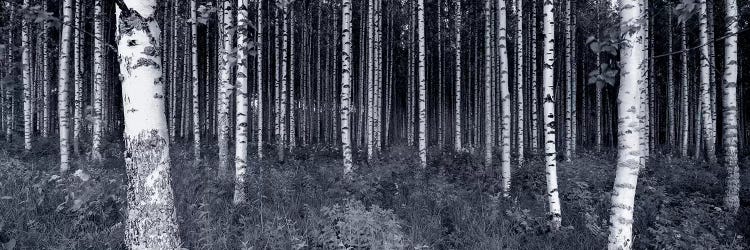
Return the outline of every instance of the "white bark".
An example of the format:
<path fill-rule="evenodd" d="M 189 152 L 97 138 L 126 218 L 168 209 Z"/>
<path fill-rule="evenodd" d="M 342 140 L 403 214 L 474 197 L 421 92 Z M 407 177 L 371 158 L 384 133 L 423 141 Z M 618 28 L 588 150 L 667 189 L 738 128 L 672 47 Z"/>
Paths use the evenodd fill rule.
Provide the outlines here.
<path fill-rule="evenodd" d="M 102 0 L 95 0 L 94 15 L 94 67 L 93 100 L 94 115 L 93 122 L 92 143 L 91 156 L 92 160 L 98 161 L 102 159 L 100 149 L 102 137 L 103 121 L 103 99 L 104 61 L 103 42 L 104 36 L 103 29 Z"/>
<path fill-rule="evenodd" d="M 723 144 L 725 157 L 724 163 L 728 173 L 727 180 L 727 187 L 725 201 L 725 205 L 730 212 L 736 213 L 740 204 L 739 195 L 740 185 L 740 177 L 738 161 L 738 106 L 737 102 L 738 52 L 737 36 L 738 28 L 738 13 L 736 0 L 726 0 L 726 16 L 725 18 L 728 34 L 736 34 L 727 37 L 724 43 L 725 49 L 724 64 L 726 68 L 724 72 L 722 90 L 723 88 Z"/>
<path fill-rule="evenodd" d="M 682 62 L 681 60 L 682 72 L 681 84 L 682 86 L 681 104 L 682 124 L 682 129 L 681 152 L 683 157 L 688 157 L 689 129 L 689 123 L 690 121 L 688 97 L 689 94 L 688 77 L 690 73 L 688 71 L 687 38 L 687 30 L 685 22 L 681 22 L 681 50 L 683 51 L 681 54 Z"/>
<path fill-rule="evenodd" d="M 131 9 L 122 10 L 122 5 L 117 9 L 118 25 L 118 51 L 122 84 L 125 126 L 124 135 L 126 172 L 128 176 L 128 213 L 125 225 L 125 241 L 130 249 L 177 249 L 181 245 L 179 237 L 173 192 L 171 187 L 169 145 L 164 102 L 164 91 L 162 79 L 161 60 L 159 53 L 160 40 L 160 29 L 155 16 L 157 5 L 156 0 L 123 0 L 124 4 Z"/>
<path fill-rule="evenodd" d="M 426 168 L 427 164 L 427 154 L 426 121 L 427 117 L 426 110 L 426 93 L 425 70 L 426 63 L 425 58 L 425 45 L 424 0 L 417 0 L 417 18 L 418 26 L 417 30 L 418 42 L 418 82 L 419 86 L 418 91 L 418 116 L 419 122 L 418 129 L 419 151 L 421 166 L 422 168 Z"/>
<path fill-rule="evenodd" d="M 236 105 L 235 116 L 236 120 L 235 139 L 235 163 L 234 204 L 239 204 L 247 201 L 245 189 L 246 185 L 247 165 L 248 121 L 248 65 L 247 54 L 248 46 L 247 39 L 248 13 L 247 9 L 249 0 L 240 0 L 239 3 L 237 17 L 237 63 L 236 82 L 235 86 L 236 90 Z"/>
<path fill-rule="evenodd" d="M 537 53 L 537 4 L 537 0 L 532 0 L 531 23 L 532 23 L 531 36 L 531 77 L 531 104 L 530 102 L 531 110 L 531 132 L 530 130 L 531 138 L 530 137 L 531 143 L 530 147 L 533 152 L 539 152 L 539 139 L 538 108 L 539 110 L 538 94 Z"/>
<path fill-rule="evenodd" d="M 198 17 L 196 0 L 190 0 L 191 24 L 191 59 L 192 75 L 191 73 L 192 81 L 192 113 L 193 135 L 193 157 L 197 166 L 201 160 L 201 131 L 200 108 L 200 91 L 198 69 L 199 64 L 198 59 L 198 23 L 197 19 Z"/>
<path fill-rule="evenodd" d="M 232 22 L 232 16 L 234 7 L 232 1 L 228 0 L 224 0 L 222 8 L 223 11 L 221 23 L 221 35 L 223 46 L 220 55 L 218 95 L 218 104 L 217 108 L 218 116 L 218 138 L 219 158 L 218 175 L 219 179 L 226 180 L 230 178 L 229 170 L 230 166 L 229 151 L 230 123 L 230 103 L 232 95 L 232 84 L 230 83 L 232 71 L 231 57 L 230 53 L 233 49 L 233 44 L 232 35 L 230 31 L 235 28 Z"/>
<path fill-rule="evenodd" d="M 64 0 L 63 5 L 63 21 L 61 39 L 58 73 L 58 109 L 59 131 L 60 163 L 60 171 L 64 173 L 69 169 L 70 148 L 69 143 L 70 134 L 68 105 L 69 99 L 69 75 L 71 52 L 71 41 L 73 33 L 72 31 L 73 17 L 73 0 Z"/>
<path fill-rule="evenodd" d="M 32 116 L 32 93 L 31 58 L 31 29 L 31 24 L 24 18 L 22 22 L 22 70 L 23 92 L 23 110 L 24 132 L 24 147 L 26 151 L 30 151 L 32 148 L 32 135 L 33 131 Z M 24 5 L 28 6 L 30 4 L 30 0 L 24 0 Z"/>
<path fill-rule="evenodd" d="M 518 167 L 522 166 L 524 162 L 525 152 L 524 153 L 525 127 L 525 112 L 524 101 L 525 97 L 524 90 L 524 76 L 523 72 L 524 68 L 524 52 L 523 47 L 524 43 L 523 34 L 523 0 L 516 0 L 515 12 L 517 25 L 516 28 L 516 76 L 517 86 L 516 84 L 517 108 L 517 137 Z"/>
<path fill-rule="evenodd" d="M 510 135 L 511 123 L 509 81 L 509 67 L 507 47 L 507 10 L 505 0 L 497 0 L 498 7 L 499 27 L 499 33 L 498 31 L 499 41 L 500 71 L 500 80 L 501 118 L 501 125 L 500 129 L 501 139 L 501 165 L 503 194 L 506 198 L 509 196 L 511 181 L 511 157 L 510 153 L 511 147 L 511 139 Z"/>
<path fill-rule="evenodd" d="M 462 51 L 461 40 L 462 16 L 461 1 L 456 1 L 455 12 L 455 44 L 456 48 L 455 59 L 455 115 L 455 123 L 454 147 L 455 151 L 462 151 L 462 126 L 461 122 L 462 116 L 461 112 L 462 106 L 461 74 L 462 70 L 461 61 L 461 55 Z"/>
<path fill-rule="evenodd" d="M 633 212 L 638 173 L 642 165 L 641 159 L 640 138 L 641 134 L 639 121 L 641 92 L 639 88 L 639 82 L 643 81 L 645 76 L 644 51 L 644 37 L 642 3 L 636 0 L 621 0 L 621 30 L 631 29 L 635 31 L 622 34 L 624 41 L 620 51 L 620 89 L 618 95 L 618 157 L 614 189 L 611 200 L 612 204 L 610 218 L 610 230 L 608 249 L 631 249 L 633 245 L 632 232 Z"/>
<path fill-rule="evenodd" d="M 709 62 L 710 56 L 709 46 L 702 46 L 700 52 L 700 62 L 701 100 L 702 132 L 707 156 L 710 162 L 716 162 L 715 149 L 715 134 L 716 134 L 712 109 L 711 91 L 710 89 L 712 88 L 710 79 L 712 68 Z M 701 44 L 709 44 L 708 29 L 708 21 L 706 0 L 699 0 L 699 18 L 700 40 Z"/>
<path fill-rule="evenodd" d="M 575 40 L 572 36 L 572 18 L 571 0 L 565 0 L 566 9 L 565 24 L 566 28 L 565 33 L 565 71 L 566 69 L 565 85 L 567 88 L 566 92 L 565 124 L 565 158 L 567 161 L 571 161 L 572 155 L 573 140 L 572 131 L 572 122 L 573 118 L 572 114 L 573 104 L 573 88 L 576 88 L 573 84 L 572 63 L 573 60 L 572 55 L 572 44 Z"/>
<path fill-rule="evenodd" d="M 492 120 L 493 115 L 492 108 L 492 69 L 491 28 L 492 30 L 491 4 L 492 0 L 485 0 L 484 13 L 485 20 L 484 21 L 485 26 L 484 39 L 484 117 L 484 159 L 485 166 L 492 166 L 492 161 L 493 131 Z"/>
<path fill-rule="evenodd" d="M 343 0 L 342 5 L 342 54 L 341 97 L 341 131 L 342 147 L 344 162 L 344 176 L 352 173 L 351 133 L 350 128 L 351 123 L 350 119 L 351 85 L 351 63 L 352 61 L 351 56 L 352 50 L 351 46 L 352 20 L 351 0 Z"/>
<path fill-rule="evenodd" d="M 81 31 L 84 27 L 82 20 L 82 13 L 83 13 L 81 1 L 75 1 L 75 16 L 74 20 L 76 29 L 74 31 L 74 37 L 75 41 L 74 50 L 74 108 L 73 145 L 74 151 L 76 155 L 80 155 L 80 137 L 83 129 L 83 125 L 82 121 L 83 117 L 83 80 L 82 76 L 83 72 L 83 66 L 82 62 L 83 58 L 83 36 Z"/>
<path fill-rule="evenodd" d="M 368 31 L 367 60 L 367 121 L 366 125 L 367 127 L 366 131 L 367 135 L 367 154 L 368 160 L 373 160 L 375 148 L 374 139 L 374 113 L 375 111 L 374 106 L 375 96 L 374 92 L 375 90 L 374 86 L 375 82 L 374 67 L 374 57 L 375 53 L 374 42 L 374 14 L 374 0 L 369 0 L 368 4 L 367 27 Z"/>
<path fill-rule="evenodd" d="M 280 121 L 278 154 L 279 160 L 283 161 L 285 152 L 287 148 L 287 126 L 288 93 L 287 93 L 289 84 L 288 67 L 288 49 L 289 43 L 288 39 L 289 35 L 288 12 L 289 10 L 288 3 L 282 3 L 283 6 L 281 12 L 282 31 L 281 36 L 282 42 L 280 50 L 281 50 L 281 62 L 280 69 L 281 79 L 280 102 Z"/>
<path fill-rule="evenodd" d="M 553 0 L 544 1 L 543 10 L 543 37 L 544 41 L 543 48 L 544 53 L 543 58 L 544 66 L 542 70 L 543 74 L 543 107 L 545 128 L 544 131 L 547 190 L 546 194 L 548 198 L 550 222 L 550 227 L 554 230 L 558 230 L 561 225 L 561 210 L 557 182 L 557 161 L 555 116 L 554 69 L 555 46 L 554 42 L 555 32 L 554 21 Z"/>
<path fill-rule="evenodd" d="M 263 24 L 262 5 L 262 1 L 257 1 L 257 11 L 256 42 L 256 56 L 257 100 L 257 151 L 259 160 L 264 158 L 263 148 L 264 144 L 263 137 L 264 119 L 263 115 L 264 109 L 264 102 L 263 98 L 264 94 L 263 83 L 264 83 L 263 74 Z"/>

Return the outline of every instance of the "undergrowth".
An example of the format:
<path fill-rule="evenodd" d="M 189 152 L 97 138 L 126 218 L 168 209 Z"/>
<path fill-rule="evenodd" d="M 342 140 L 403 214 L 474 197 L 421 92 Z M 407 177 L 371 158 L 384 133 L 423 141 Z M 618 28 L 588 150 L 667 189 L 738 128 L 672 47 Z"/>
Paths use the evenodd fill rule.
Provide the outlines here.
<path fill-rule="evenodd" d="M 215 179 L 215 148 L 205 148 L 206 156 L 199 165 L 193 162 L 189 145 L 175 145 L 172 149 L 172 175 L 181 240 L 186 249 L 603 249 L 607 240 L 610 190 L 614 176 L 613 154 L 583 152 L 570 162 L 561 161 L 559 168 L 560 197 L 562 201 L 563 227 L 559 232 L 550 232 L 547 227 L 544 167 L 540 157 L 529 159 L 522 167 L 514 167 L 511 199 L 499 196 L 500 181 L 497 166 L 485 167 L 480 158 L 467 153 L 433 152 L 428 169 L 420 169 L 415 152 L 410 148 L 395 147 L 367 165 L 359 152 L 355 175 L 352 179 L 341 179 L 342 167 L 336 151 L 329 148 L 301 149 L 293 152 L 285 162 L 250 160 L 249 203 L 235 206 L 231 204 L 232 184 Z M 73 170 L 65 174 L 58 173 L 54 147 L 41 147 L 26 153 L 15 145 L 0 144 L 0 244 L 6 249 L 124 249 L 125 191 L 126 182 L 119 145 L 110 144 L 105 162 L 75 161 Z M 636 200 L 634 231 L 636 249 L 747 249 L 745 236 L 750 234 L 750 204 L 744 203 L 736 218 L 722 210 L 724 168 L 693 161 L 657 155 L 641 173 Z M 748 188 L 743 188 L 743 201 L 748 202 Z"/>

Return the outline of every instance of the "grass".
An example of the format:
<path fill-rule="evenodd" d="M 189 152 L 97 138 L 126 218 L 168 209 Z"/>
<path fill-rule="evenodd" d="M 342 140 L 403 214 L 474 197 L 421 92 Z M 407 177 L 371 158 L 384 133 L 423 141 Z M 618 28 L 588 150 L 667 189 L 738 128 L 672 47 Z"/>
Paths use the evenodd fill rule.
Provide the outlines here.
<path fill-rule="evenodd" d="M 531 158 L 523 167 L 514 167 L 511 199 L 498 197 L 500 178 L 496 167 L 484 167 L 480 158 L 464 153 L 456 154 L 448 151 L 432 153 L 428 169 L 419 169 L 415 152 L 410 148 L 395 147 L 377 161 L 365 165 L 361 151 L 357 156 L 356 177 L 352 180 L 341 179 L 342 165 L 337 152 L 323 148 L 296 150 L 286 162 L 252 160 L 249 165 L 251 169 L 250 202 L 237 206 L 231 204 L 232 186 L 214 179 L 215 148 L 206 148 L 207 156 L 199 166 L 192 163 L 189 145 L 174 145 L 172 151 L 172 171 L 180 233 L 184 247 L 190 249 L 328 249 L 343 246 L 362 249 L 403 248 L 416 249 L 601 249 L 606 246 L 610 191 L 614 176 L 613 154 L 583 152 L 570 162 L 560 162 L 559 181 L 563 218 L 563 230 L 549 233 L 546 224 L 545 176 L 541 157 Z M 0 144 L 0 243 L 20 249 L 124 249 L 125 180 L 119 144 L 108 145 L 106 162 L 94 163 L 83 160 L 73 163 L 82 172 L 59 176 L 53 144 L 40 141 L 36 150 L 26 153 L 15 145 Z M 721 167 L 657 154 L 640 175 L 635 213 L 635 247 L 639 249 L 737 249 L 748 248 L 744 236 L 750 234 L 750 191 L 746 186 L 742 191 L 743 205 L 737 219 L 721 210 L 724 171 Z M 747 174 L 743 173 L 743 183 L 749 183 Z"/>

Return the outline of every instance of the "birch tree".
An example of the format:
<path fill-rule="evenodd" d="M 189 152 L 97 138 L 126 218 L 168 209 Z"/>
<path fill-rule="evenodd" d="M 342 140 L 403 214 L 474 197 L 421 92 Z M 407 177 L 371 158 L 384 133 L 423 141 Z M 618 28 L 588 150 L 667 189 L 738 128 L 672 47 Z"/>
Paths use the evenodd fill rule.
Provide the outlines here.
<path fill-rule="evenodd" d="M 224 0 L 222 5 L 221 36 L 223 46 L 220 52 L 219 78 L 217 111 L 218 113 L 218 140 L 219 156 L 218 177 L 224 180 L 229 179 L 229 170 L 230 166 L 229 153 L 229 146 L 230 120 L 229 122 L 230 103 L 232 95 L 232 85 L 230 82 L 232 74 L 232 59 L 230 53 L 233 49 L 233 42 L 231 32 L 234 28 L 232 20 L 233 1 L 229 0 Z"/>
<path fill-rule="evenodd" d="M 497 0 L 498 29 L 500 62 L 500 88 L 501 110 L 501 126 L 500 131 L 501 135 L 501 165 L 503 192 L 504 197 L 508 197 L 511 183 L 511 158 L 510 154 L 511 142 L 510 132 L 511 124 L 509 83 L 509 67 L 507 47 L 507 9 L 505 0 Z"/>
<path fill-rule="evenodd" d="M 192 99 L 192 114 L 193 136 L 193 157 L 197 165 L 201 160 L 201 131 L 200 108 L 200 91 L 198 69 L 199 64 L 198 57 L 198 9 L 196 0 L 190 0 L 190 9 L 191 45 L 191 49 L 190 56 L 191 54 Z"/>
<path fill-rule="evenodd" d="M 484 21 L 485 26 L 484 39 L 484 119 L 484 127 L 485 125 L 484 135 L 485 139 L 484 144 L 484 161 L 486 166 L 491 166 L 492 164 L 493 129 L 492 124 L 492 118 L 493 114 L 492 109 L 492 72 L 491 35 L 491 28 L 492 30 L 491 21 L 492 20 L 491 13 L 491 4 L 492 0 L 485 0 L 484 13 L 485 20 Z"/>
<path fill-rule="evenodd" d="M 462 90 L 461 73 L 462 71 L 461 58 L 462 49 L 461 42 L 462 14 L 461 5 L 461 1 L 455 1 L 455 14 L 454 12 L 455 19 L 455 58 L 455 109 L 454 126 L 455 124 L 454 147 L 455 151 L 462 151 L 462 125 L 461 121 L 462 117 L 461 111 L 462 107 Z"/>
<path fill-rule="evenodd" d="M 687 36 L 687 30 L 685 20 L 681 24 L 681 59 L 682 72 L 681 85 L 681 101 L 682 127 L 681 154 L 684 158 L 688 156 L 689 128 L 690 117 L 689 112 L 689 105 L 688 100 L 689 94 L 688 77 L 690 73 L 688 71 Z"/>
<path fill-rule="evenodd" d="M 342 52 L 341 91 L 341 131 L 342 147 L 344 162 L 344 174 L 348 175 L 352 173 L 351 133 L 350 128 L 351 123 L 350 119 L 351 83 L 351 62 L 352 44 L 351 39 L 352 19 L 351 0 L 343 0 L 342 3 Z"/>
<path fill-rule="evenodd" d="M 524 101 L 525 99 L 524 88 L 524 54 L 523 11 L 523 0 L 516 0 L 515 6 L 516 22 L 516 76 L 517 116 L 517 139 L 518 167 L 522 166 L 524 162 L 525 125 L 524 121 L 525 113 Z"/>
<path fill-rule="evenodd" d="M 91 156 L 92 160 L 98 161 L 102 159 L 101 148 L 103 117 L 103 94 L 104 66 L 103 42 L 104 36 L 103 29 L 102 0 L 94 0 L 94 54 L 94 68 L 93 91 L 93 110 L 94 115 L 93 120 L 92 143 Z"/>
<path fill-rule="evenodd" d="M 262 1 L 257 1 L 257 6 L 256 11 L 257 11 L 256 42 L 256 56 L 257 100 L 257 151 L 259 160 L 264 158 L 263 148 L 264 146 L 264 129 L 264 116 L 263 118 L 264 104 L 263 94 L 264 92 L 263 85 L 264 81 L 263 76 L 263 28 Z"/>
<path fill-rule="evenodd" d="M 288 43 L 289 29 L 288 10 L 289 12 L 288 2 L 281 2 L 282 7 L 281 10 L 281 18 L 282 26 L 281 39 L 282 41 L 280 51 L 281 49 L 280 66 L 281 87 L 280 94 L 280 110 L 279 114 L 280 118 L 280 130 L 279 128 L 280 139 L 278 147 L 278 157 L 280 161 L 284 161 L 284 155 L 287 147 L 286 143 L 287 129 L 287 119 L 288 97 L 287 91 L 289 83 L 288 66 Z"/>
<path fill-rule="evenodd" d="M 247 9 L 249 0 L 241 0 L 238 2 L 237 25 L 237 63 L 236 82 L 235 86 L 236 90 L 236 104 L 235 117 L 236 121 L 235 136 L 235 163 L 234 204 L 239 204 L 247 201 L 245 190 L 246 184 L 247 162 L 248 124 L 248 64 L 247 55 L 248 45 L 247 41 L 248 11 Z"/>
<path fill-rule="evenodd" d="M 566 52 L 565 61 L 565 70 L 566 75 L 565 79 L 566 93 L 566 98 L 565 105 L 566 103 L 565 116 L 565 158 L 567 161 L 571 161 L 572 155 L 572 146 L 573 142 L 572 123 L 573 117 L 572 113 L 573 107 L 573 100 L 574 98 L 572 89 L 576 87 L 573 85 L 572 62 L 573 60 L 572 55 L 572 44 L 575 40 L 572 36 L 572 19 L 573 11 L 571 8 L 571 0 L 565 0 L 566 9 L 565 24 L 565 54 Z"/>
<path fill-rule="evenodd" d="M 712 108 L 711 88 L 713 88 L 710 83 L 711 82 L 710 77 L 713 70 L 709 61 L 710 57 L 710 53 L 709 46 L 702 46 L 700 50 L 700 77 L 701 85 L 700 94 L 701 114 L 703 138 L 706 152 L 709 162 L 716 162 L 715 153 L 715 129 Z M 709 44 L 707 7 L 706 0 L 699 0 L 699 34 L 701 44 Z"/>
<path fill-rule="evenodd" d="M 725 201 L 726 208 L 731 212 L 736 214 L 740 204 L 739 196 L 740 184 L 740 179 L 738 155 L 738 127 L 737 110 L 738 112 L 737 97 L 738 55 L 737 33 L 738 31 L 738 13 L 736 0 L 726 0 L 726 31 L 729 35 L 724 42 L 725 51 L 724 60 L 725 68 L 722 87 L 723 91 L 723 130 L 724 163 L 728 173 L 727 180 L 727 187 Z"/>
<path fill-rule="evenodd" d="M 620 28 L 622 32 L 621 36 L 623 41 L 620 51 L 620 84 L 618 96 L 618 155 L 616 173 L 611 201 L 610 226 L 609 230 L 608 249 L 631 249 L 633 245 L 632 230 L 634 204 L 638 174 L 642 165 L 640 143 L 641 132 L 639 123 L 641 91 L 639 89 L 639 82 L 645 79 L 644 51 L 643 6 L 643 1 L 633 0 L 620 0 Z"/>
<path fill-rule="evenodd" d="M 426 121 L 427 117 L 426 110 L 426 93 L 425 70 L 426 63 L 425 60 L 425 51 L 424 6 L 424 0 L 417 0 L 417 20 L 418 26 L 417 30 L 418 50 L 418 113 L 419 124 L 418 127 L 419 153 L 422 168 L 426 168 L 427 164 L 427 154 Z"/>
<path fill-rule="evenodd" d="M 166 120 L 161 65 L 161 59 L 158 52 L 161 45 L 159 25 L 155 16 L 157 5 L 156 0 L 118 0 L 117 18 L 118 28 L 117 48 L 121 72 L 125 128 L 124 135 L 126 172 L 128 176 L 128 213 L 125 225 L 125 242 L 130 249 L 179 249 L 181 245 L 178 233 L 177 219 L 171 185 L 168 130 Z"/>
<path fill-rule="evenodd" d="M 82 13 L 83 13 L 81 1 L 75 1 L 75 12 L 74 23 L 75 27 L 73 36 L 75 40 L 74 44 L 74 103 L 73 114 L 74 112 L 73 124 L 73 147 L 75 155 L 80 155 L 80 139 L 83 128 L 83 104 L 82 106 L 83 98 L 83 66 L 82 62 L 83 58 L 83 47 L 82 30 L 84 27 L 82 19 Z"/>
<path fill-rule="evenodd" d="M 72 30 L 73 18 L 73 0 L 64 0 L 63 5 L 63 23 L 62 27 L 58 74 L 58 109 L 59 131 L 60 161 L 60 171 L 64 173 L 70 168 L 69 164 L 70 152 L 69 139 L 70 133 L 68 107 L 69 108 L 68 102 L 69 100 L 68 94 L 70 61 L 71 55 L 71 41 L 73 34 Z"/>
<path fill-rule="evenodd" d="M 33 131 L 32 116 L 32 91 L 31 58 L 31 23 L 27 18 L 23 18 L 22 25 L 22 71 L 23 93 L 23 105 L 24 137 L 24 149 L 29 152 L 32 148 L 32 135 Z M 24 0 L 23 2 L 26 7 L 30 4 L 30 0 Z"/>
<path fill-rule="evenodd" d="M 543 8 L 543 47 L 544 53 L 543 57 L 544 63 L 542 71 L 543 77 L 543 97 L 544 103 L 543 107 L 545 128 L 544 131 L 547 192 L 549 206 L 550 226 L 553 230 L 558 230 L 561 225 L 561 210 L 558 192 L 557 177 L 557 162 L 555 113 L 554 70 L 555 45 L 554 42 L 555 33 L 554 20 L 554 4 L 553 0 L 544 1 Z"/>

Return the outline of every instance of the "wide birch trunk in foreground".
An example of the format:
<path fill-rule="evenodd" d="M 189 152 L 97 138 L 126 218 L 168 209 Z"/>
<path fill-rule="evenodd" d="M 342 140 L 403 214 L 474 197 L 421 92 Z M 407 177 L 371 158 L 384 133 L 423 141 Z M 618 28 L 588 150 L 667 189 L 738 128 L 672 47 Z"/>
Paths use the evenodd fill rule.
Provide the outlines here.
<path fill-rule="evenodd" d="M 124 155 L 128 184 L 127 202 L 128 206 L 125 227 L 125 243 L 131 249 L 179 249 L 181 245 L 178 233 L 177 219 L 171 182 L 168 131 L 165 110 L 164 88 L 162 80 L 161 57 L 159 53 L 161 44 L 160 37 L 161 31 L 156 18 L 157 4 L 155 0 L 125 0 L 118 3 L 117 15 L 118 31 L 117 45 L 121 76 L 125 125 L 124 136 L 125 150 Z"/>

